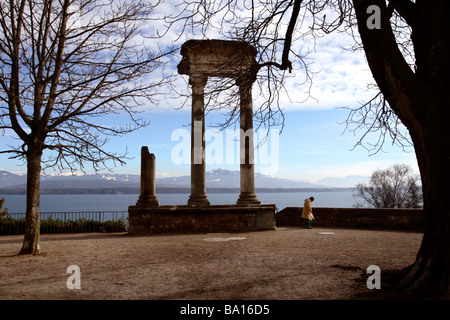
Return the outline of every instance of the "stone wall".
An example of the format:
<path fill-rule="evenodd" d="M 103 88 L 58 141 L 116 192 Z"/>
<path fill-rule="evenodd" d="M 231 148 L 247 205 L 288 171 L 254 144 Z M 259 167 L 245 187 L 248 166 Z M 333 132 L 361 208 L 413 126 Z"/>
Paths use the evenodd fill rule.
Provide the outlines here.
<path fill-rule="evenodd" d="M 129 206 L 129 234 L 135 235 L 142 234 L 183 233 L 202 233 L 225 232 L 246 232 L 262 230 L 275 230 L 275 205 L 242 206 L 232 205 L 213 205 L 196 207 L 190 206 L 162 206 L 155 208 L 142 208 L 138 206 Z"/>
<path fill-rule="evenodd" d="M 331 208 L 313 207 L 313 213 L 316 219 L 313 223 L 313 227 L 337 227 L 360 228 L 375 229 L 396 230 L 423 231 L 423 209 L 382 209 L 360 208 Z M 302 207 L 288 207 L 277 213 L 276 218 L 277 227 L 288 226 L 301 226 L 302 221 L 301 217 Z"/>

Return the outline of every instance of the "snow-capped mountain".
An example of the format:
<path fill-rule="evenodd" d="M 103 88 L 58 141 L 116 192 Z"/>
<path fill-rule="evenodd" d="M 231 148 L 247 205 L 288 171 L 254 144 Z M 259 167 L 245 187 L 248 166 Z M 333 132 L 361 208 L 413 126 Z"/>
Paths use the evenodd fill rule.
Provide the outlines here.
<path fill-rule="evenodd" d="M 331 187 L 341 187 L 352 188 L 356 186 L 356 184 L 361 183 L 368 183 L 371 177 L 355 175 L 350 175 L 352 176 L 340 177 L 327 177 L 315 182 L 315 183 L 328 186 Z"/>
<path fill-rule="evenodd" d="M 205 177 L 206 183 L 206 187 L 213 188 L 240 188 L 240 171 L 235 171 L 220 169 L 216 169 L 211 171 L 207 171 Z M 255 188 L 324 188 L 327 186 L 311 183 L 304 181 L 295 181 L 286 179 L 270 177 L 259 173 L 255 173 Z M 190 176 L 180 176 L 182 177 L 162 178 L 156 180 L 156 184 L 161 187 L 180 186 L 190 187 Z"/>
<path fill-rule="evenodd" d="M 41 189 L 47 189 L 102 188 L 140 188 L 140 176 L 137 174 L 121 174 L 105 173 L 103 174 L 69 175 L 65 174 L 41 175 Z M 255 188 L 279 189 L 288 188 L 307 188 L 350 187 L 354 186 L 355 182 L 366 182 L 364 177 L 334 178 L 324 178 L 316 183 L 312 183 L 304 181 L 295 181 L 281 178 L 277 178 L 255 173 Z M 211 170 L 206 172 L 206 184 L 207 188 L 239 188 L 240 184 L 240 172 L 221 169 Z M 0 189 L 14 189 L 25 188 L 26 184 L 26 174 L 18 174 L 0 170 Z M 173 187 L 182 188 L 190 188 L 190 175 L 185 176 L 162 178 L 156 179 L 157 188 L 169 188 Z M 347 181 L 351 181 L 350 185 Z"/>
<path fill-rule="evenodd" d="M 114 174 L 106 173 L 104 174 L 70 175 L 66 174 L 57 174 L 41 175 L 41 188 L 64 188 L 68 189 L 73 188 L 100 188 L 123 187 L 130 187 L 139 186 L 140 179 L 139 175 L 125 174 Z M 26 174 L 18 174 L 0 170 L 0 189 L 11 188 L 24 188 L 26 185 Z"/>

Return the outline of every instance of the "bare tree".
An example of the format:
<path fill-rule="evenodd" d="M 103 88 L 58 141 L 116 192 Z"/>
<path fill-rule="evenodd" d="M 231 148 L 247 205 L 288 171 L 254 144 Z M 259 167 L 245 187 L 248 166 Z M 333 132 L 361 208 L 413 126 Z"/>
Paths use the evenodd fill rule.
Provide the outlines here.
<path fill-rule="evenodd" d="M 205 35 L 210 28 L 225 37 L 247 41 L 257 47 L 260 70 L 257 76 L 265 81 L 262 87 L 269 99 L 264 108 L 256 109 L 265 115 L 261 118 L 268 120 L 278 111 L 276 101 L 282 87 L 285 74 L 290 68 L 300 68 L 305 61 L 304 57 L 293 51 L 293 44 L 309 35 L 317 37 L 333 32 L 346 31 L 355 37 L 355 49 L 363 49 L 376 86 L 380 91 L 373 99 L 351 113 L 348 120 L 366 131 L 363 137 L 372 132 L 381 133 L 378 143 L 369 147 L 376 151 L 389 137 L 402 145 L 408 146 L 408 139 L 412 142 L 417 158 L 422 181 L 424 209 L 426 218 L 425 234 L 416 260 L 396 286 L 404 294 L 427 297 L 442 297 L 448 294 L 450 267 L 450 220 L 448 212 L 449 177 L 450 141 L 448 137 L 450 83 L 447 78 L 450 73 L 450 49 L 448 21 L 450 21 L 450 2 L 446 0 L 326 0 L 220 1 L 206 1 L 184 0 L 180 6 L 185 9 L 166 19 L 172 23 L 184 22 L 185 29 L 189 27 Z M 400 122 L 407 130 L 399 129 Z M 310 79 L 306 73 L 305 79 Z"/>
<path fill-rule="evenodd" d="M 354 191 L 354 196 L 357 201 L 355 207 L 363 207 L 367 206 L 377 208 L 418 208 L 422 207 L 422 201 L 421 186 L 417 183 L 421 177 L 413 174 L 410 166 L 398 164 L 383 170 L 377 170 L 371 174 L 371 178 L 368 184 L 358 183 Z"/>
<path fill-rule="evenodd" d="M 408 130 L 413 143 L 421 175 L 425 215 L 426 219 L 424 237 L 416 261 L 398 284 L 398 288 L 425 297 L 443 297 L 448 296 L 450 263 L 450 221 L 447 206 L 447 195 L 450 191 L 448 183 L 449 175 L 448 161 L 450 157 L 448 133 L 449 83 L 446 79 L 450 71 L 450 46 L 447 40 L 450 32 L 447 23 L 449 21 L 450 5 L 449 1 L 391 1 L 387 4 L 383 1 L 359 1 L 353 0 L 359 31 L 370 69 L 378 86 L 392 110 Z M 409 40 L 412 45 L 410 52 L 414 53 L 414 67 L 411 67 L 410 60 L 396 38 L 395 27 L 391 22 L 394 13 L 400 16 L 411 31 Z M 368 18 L 367 9 L 371 4 L 379 7 L 380 29 L 368 29 L 366 22 Z"/>
<path fill-rule="evenodd" d="M 123 164 L 127 154 L 110 153 L 104 148 L 109 136 L 123 135 L 147 125 L 146 121 L 138 117 L 138 106 L 148 103 L 157 103 L 155 90 L 168 80 L 162 77 L 157 81 L 148 78 L 162 63 L 161 55 L 146 47 L 145 39 L 140 33 L 140 28 L 151 19 L 151 14 L 155 7 L 140 0 L 132 1 L 47 0 L 39 1 L 11 0 L 0 2 L 0 100 L 0 129 L 14 133 L 21 143 L 1 152 L 11 154 L 12 158 L 25 159 L 27 166 L 27 188 L 26 229 L 21 254 L 35 254 L 40 252 L 39 235 L 39 193 L 41 169 L 52 167 L 64 170 L 84 169 L 84 163 L 90 163 L 94 170 L 107 166 L 109 162 Z M 107 114 L 124 114 L 129 116 L 130 122 L 126 125 L 110 126 L 102 123 L 98 118 Z"/>

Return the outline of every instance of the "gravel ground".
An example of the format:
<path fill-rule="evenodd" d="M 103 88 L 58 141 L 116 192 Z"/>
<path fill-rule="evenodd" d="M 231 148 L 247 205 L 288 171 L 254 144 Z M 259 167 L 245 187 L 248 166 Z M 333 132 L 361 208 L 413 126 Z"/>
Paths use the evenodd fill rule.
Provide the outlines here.
<path fill-rule="evenodd" d="M 351 300 L 358 299 L 373 291 L 366 288 L 367 268 L 372 265 L 379 266 L 382 275 L 384 270 L 400 269 L 414 263 L 422 238 L 422 233 L 346 229 L 316 228 L 309 230 L 301 228 L 279 228 L 275 231 L 245 233 L 133 236 L 122 233 L 108 234 L 104 233 L 41 235 L 42 254 L 35 256 L 17 256 L 24 236 L 0 236 L 0 300 L 49 300 L 79 300 L 83 299 L 104 300 L 141 300 L 145 299 L 184 300 L 235 300 Z M 66 282 L 72 275 L 66 271 L 71 264 L 80 267 L 80 289 L 69 289 Z"/>

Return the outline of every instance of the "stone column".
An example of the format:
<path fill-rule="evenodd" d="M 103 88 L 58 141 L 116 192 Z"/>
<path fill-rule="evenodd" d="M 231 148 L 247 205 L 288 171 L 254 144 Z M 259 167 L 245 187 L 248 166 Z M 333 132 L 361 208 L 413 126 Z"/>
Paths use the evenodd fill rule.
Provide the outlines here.
<path fill-rule="evenodd" d="M 254 157 L 253 130 L 253 118 L 252 95 L 252 87 L 253 81 L 246 79 L 238 79 L 235 83 L 239 86 L 240 98 L 240 195 L 237 201 L 237 205 L 259 204 L 260 202 L 255 193 Z"/>
<path fill-rule="evenodd" d="M 141 149 L 141 168 L 140 195 L 136 205 L 143 207 L 158 207 L 159 203 L 156 194 L 155 162 L 155 158 L 154 154 L 149 153 L 148 147 L 144 146 Z"/>
<path fill-rule="evenodd" d="M 206 194 L 206 184 L 205 182 L 206 168 L 204 156 L 205 146 L 204 136 L 205 130 L 204 107 L 204 88 L 207 80 L 207 76 L 201 75 L 190 75 L 189 82 L 192 87 L 192 109 L 191 132 L 191 194 L 187 204 L 201 206 L 210 204 Z"/>

